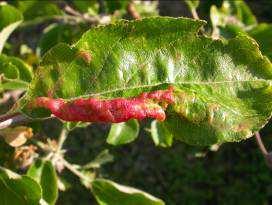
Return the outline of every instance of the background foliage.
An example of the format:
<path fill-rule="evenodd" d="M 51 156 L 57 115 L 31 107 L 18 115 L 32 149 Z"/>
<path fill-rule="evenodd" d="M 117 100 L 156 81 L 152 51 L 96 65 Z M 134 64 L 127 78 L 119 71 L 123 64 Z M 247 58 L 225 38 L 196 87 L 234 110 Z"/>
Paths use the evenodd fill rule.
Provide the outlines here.
<path fill-rule="evenodd" d="M 64 124 L 55 119 L 49 119 L 42 122 L 36 121 L 21 127 L 1 132 L 0 147 L 0 166 L 5 168 L 0 168 L 0 191 L 0 204 L 5 204 L 5 200 L 13 204 L 90 204 L 97 204 L 96 200 L 101 204 L 132 204 L 131 200 L 137 204 L 163 204 L 162 200 L 167 204 L 270 204 L 272 200 L 271 183 L 272 175 L 253 137 L 239 143 L 216 144 L 211 146 L 197 147 L 174 141 L 164 124 L 149 120 L 139 124 L 135 120 L 111 126 L 103 124 L 68 123 Z M 205 33 L 215 38 L 229 39 L 239 34 L 249 35 L 257 41 L 263 54 L 271 59 L 272 53 L 271 39 L 272 27 L 270 23 L 272 19 L 271 13 L 272 5 L 269 1 L 258 2 L 250 1 L 224 1 L 220 0 L 204 1 L 136 1 L 132 3 L 125 0 L 93 0 L 41 1 L 30 0 L 26 1 L 7 1 L 8 5 L 1 2 L 0 13 L 0 52 L 1 90 L 2 96 L 0 107 L 1 113 L 5 113 L 18 99 L 26 89 L 43 55 L 59 42 L 72 44 L 78 41 L 84 32 L 92 27 L 115 22 L 121 19 L 134 19 L 153 16 L 181 16 L 198 18 L 206 20 Z M 268 123 L 261 131 L 265 145 L 271 145 L 271 123 Z M 161 199 L 154 198 L 140 191 L 131 189 L 126 190 L 110 181 L 98 178 L 105 178 L 120 184 L 139 188 Z M 5 193 L 7 186 L 14 191 Z M 68 134 L 63 145 L 61 140 Z M 9 169 L 20 174 L 11 173 Z M 62 160 L 65 152 L 65 161 Z M 29 126 L 32 130 L 30 134 Z"/>

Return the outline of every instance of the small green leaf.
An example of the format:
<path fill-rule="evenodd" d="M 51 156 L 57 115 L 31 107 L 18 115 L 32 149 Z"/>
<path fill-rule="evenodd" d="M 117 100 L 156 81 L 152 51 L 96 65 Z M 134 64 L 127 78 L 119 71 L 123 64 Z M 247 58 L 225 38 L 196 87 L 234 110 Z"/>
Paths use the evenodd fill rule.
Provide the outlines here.
<path fill-rule="evenodd" d="M 21 80 L 26 82 L 30 82 L 32 80 L 33 74 L 32 69 L 30 66 L 20 59 L 16 57 L 11 56 L 7 56 L 3 54 L 1 55 L 0 56 L 0 72 L 4 74 L 6 78 L 8 78 L 12 79 L 17 78 Z M 17 73 L 15 74 L 14 74 L 10 77 L 5 74 L 8 72 L 10 71 L 8 70 L 13 70 L 11 71 Z M 14 70 L 16 71 L 13 71 Z"/>
<path fill-rule="evenodd" d="M 105 149 L 107 150 L 104 150 L 98 154 L 94 160 L 90 162 L 83 166 L 84 169 L 96 168 L 100 168 L 102 165 L 113 161 L 114 159 L 113 154 L 112 156 L 109 152 L 109 150 Z"/>
<path fill-rule="evenodd" d="M 92 191 L 99 205 L 153 205 L 164 205 L 163 201 L 147 193 L 137 189 L 122 185 L 120 185 L 112 181 L 104 179 L 95 179 L 92 183 Z"/>
<path fill-rule="evenodd" d="M 22 21 L 23 19 L 23 17 L 19 10 L 18 10 L 12 6 L 8 5 L 9 4 L 0 3 L 0 55 L 2 51 L 5 43 L 10 35 L 18 26 Z"/>
<path fill-rule="evenodd" d="M 138 137 L 139 131 L 139 124 L 137 120 L 136 120 L 133 119 L 126 122 L 118 123 L 113 123 L 110 130 L 107 140 L 107 143 L 114 145 L 120 145 L 129 143 L 133 141 Z"/>
<path fill-rule="evenodd" d="M 26 90 L 30 81 L 31 81 L 33 76 L 32 72 L 32 68 L 21 60 L 21 59 L 14 57 L 10 57 L 3 54 L 1 55 L 0 56 L 0 74 L 4 75 L 3 76 L 3 79 L 1 87 L 5 90 L 21 89 Z"/>
<path fill-rule="evenodd" d="M 170 131 L 166 128 L 165 124 L 162 123 L 155 120 L 151 122 L 151 135 L 154 142 L 156 146 L 166 147 L 170 147 L 172 145 L 173 137 L 173 136 Z"/>
<path fill-rule="evenodd" d="M 89 123 L 79 122 L 64 122 L 64 125 L 67 130 L 70 131 L 76 128 L 81 128 L 85 127 L 89 125 Z"/>
<path fill-rule="evenodd" d="M 17 89 L 23 90 L 27 90 L 29 84 L 23 81 L 19 80 L 6 80 L 6 82 L 3 82 L 1 86 L 1 89 L 2 91 L 7 90 L 19 90 Z"/>
<path fill-rule="evenodd" d="M 38 183 L 34 181 L 34 180 L 27 176 L 21 176 L 4 168 L 0 168 L 0 203 L 2 204 L 23 205 L 38 205 L 40 200 L 41 200 L 41 188 Z"/>
<path fill-rule="evenodd" d="M 57 177 L 56 172 L 51 162 L 47 161 L 37 160 L 28 170 L 27 175 L 32 178 L 40 184 L 42 188 L 42 196 L 45 201 L 49 204 L 51 205 L 55 204 L 56 201 L 58 196 L 58 192 Z"/>

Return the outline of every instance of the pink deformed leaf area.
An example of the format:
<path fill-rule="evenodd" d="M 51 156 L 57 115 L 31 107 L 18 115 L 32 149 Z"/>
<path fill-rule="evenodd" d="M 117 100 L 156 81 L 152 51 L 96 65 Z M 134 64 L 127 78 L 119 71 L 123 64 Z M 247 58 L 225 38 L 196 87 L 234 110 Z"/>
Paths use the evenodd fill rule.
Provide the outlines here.
<path fill-rule="evenodd" d="M 151 92 L 146 92 L 136 97 L 125 99 L 127 98 L 117 98 L 109 100 L 103 100 L 95 98 L 82 99 L 78 99 L 71 101 L 67 102 L 63 99 L 56 99 L 45 97 L 39 97 L 35 100 L 34 107 L 40 107 L 48 109 L 57 117 L 65 121 L 69 121 L 98 122 L 110 122 L 114 123 L 123 122 L 127 121 L 131 119 L 136 119 L 141 120 L 145 118 L 153 118 L 161 121 L 165 120 L 166 116 L 164 111 L 168 105 L 174 102 L 173 91 L 173 87 L 170 86 L 167 90 L 159 90 Z"/>

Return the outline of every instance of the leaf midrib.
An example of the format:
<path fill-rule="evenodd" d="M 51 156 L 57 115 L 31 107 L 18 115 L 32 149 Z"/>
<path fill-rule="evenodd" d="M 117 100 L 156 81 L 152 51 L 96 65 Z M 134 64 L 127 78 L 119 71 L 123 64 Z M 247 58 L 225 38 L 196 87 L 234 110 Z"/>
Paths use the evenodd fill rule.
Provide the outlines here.
<path fill-rule="evenodd" d="M 192 84 L 197 85 L 206 85 L 225 84 L 237 83 L 256 82 L 267 82 L 272 83 L 272 80 L 261 79 L 257 79 L 255 80 L 245 80 L 237 81 L 239 80 L 231 81 L 215 81 L 207 82 L 209 81 L 203 82 L 192 81 L 178 82 L 173 82 L 167 81 L 158 83 L 142 85 L 131 86 L 129 87 L 124 87 L 111 90 L 104 91 L 91 94 L 81 95 L 74 97 L 69 98 L 69 100 L 80 98 L 97 96 L 102 95 L 102 96 L 106 94 L 118 92 L 122 91 L 129 90 L 137 89 L 154 87 L 167 84 L 172 85 Z"/>

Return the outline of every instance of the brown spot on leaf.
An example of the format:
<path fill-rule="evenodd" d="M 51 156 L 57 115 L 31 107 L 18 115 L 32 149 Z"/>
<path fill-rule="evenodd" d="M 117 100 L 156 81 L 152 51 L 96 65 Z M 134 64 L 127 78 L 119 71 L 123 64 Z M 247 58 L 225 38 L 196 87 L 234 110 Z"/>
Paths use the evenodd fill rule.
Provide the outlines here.
<path fill-rule="evenodd" d="M 232 129 L 237 132 L 247 131 L 249 129 L 249 125 L 245 123 L 241 123 L 239 124 Z"/>
<path fill-rule="evenodd" d="M 87 64 L 91 64 L 90 63 L 92 59 L 92 58 L 91 54 L 87 51 L 79 51 L 78 53 L 78 57 L 82 58 Z"/>

